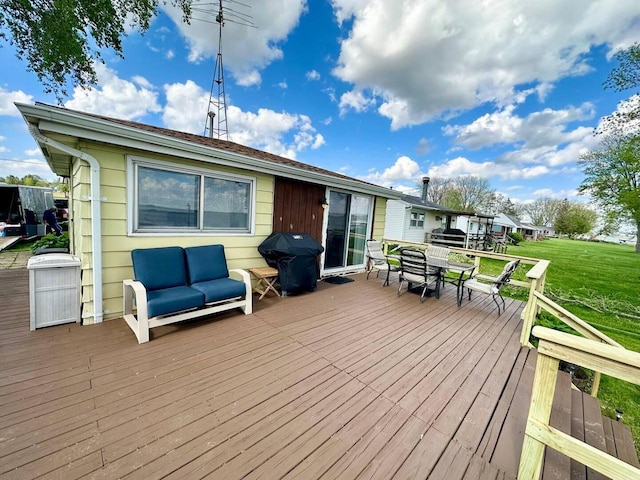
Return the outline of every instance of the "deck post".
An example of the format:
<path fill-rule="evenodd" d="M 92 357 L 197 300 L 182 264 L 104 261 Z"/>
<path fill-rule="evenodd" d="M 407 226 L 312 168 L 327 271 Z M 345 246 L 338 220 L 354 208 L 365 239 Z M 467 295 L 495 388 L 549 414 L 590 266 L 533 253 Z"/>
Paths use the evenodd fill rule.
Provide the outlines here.
<path fill-rule="evenodd" d="M 545 425 L 549 424 L 558 373 L 559 360 L 539 353 L 537 357 L 537 361 L 533 384 L 531 403 L 527 423 L 527 429 L 531 422 Z M 541 473 L 545 449 L 545 444 L 531 436 L 526 430 L 523 445 L 517 479 L 522 480 L 538 480 Z"/>
<path fill-rule="evenodd" d="M 547 260 L 539 260 L 529 272 L 527 272 L 527 278 L 530 280 L 528 301 L 522 316 L 523 322 L 522 332 L 520 341 L 522 346 L 530 345 L 529 338 L 533 327 L 535 323 L 536 316 L 539 312 L 541 308 L 538 302 L 536 292 L 540 294 L 544 292 L 546 277 L 546 273 L 549 263 Z"/>
<path fill-rule="evenodd" d="M 539 289 L 540 278 L 532 278 L 530 284 L 529 296 L 528 299 L 527 304 L 524 310 L 522 332 L 520 340 L 521 345 L 524 346 L 529 345 L 530 334 L 535 322 L 536 316 L 539 309 L 537 302 L 537 298 L 534 293 Z"/>

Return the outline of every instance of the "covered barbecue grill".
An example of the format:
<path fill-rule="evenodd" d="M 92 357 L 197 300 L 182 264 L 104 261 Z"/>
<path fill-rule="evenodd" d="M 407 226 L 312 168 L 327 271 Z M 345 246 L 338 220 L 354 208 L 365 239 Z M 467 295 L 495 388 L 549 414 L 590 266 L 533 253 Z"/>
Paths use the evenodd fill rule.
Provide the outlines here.
<path fill-rule="evenodd" d="M 307 233 L 296 233 L 274 232 L 259 245 L 258 250 L 270 266 L 277 269 L 279 273 L 279 280 L 283 297 L 290 292 L 301 290 L 312 291 L 316 290 L 318 273 L 317 264 L 317 256 L 322 253 L 325 248 Z"/>

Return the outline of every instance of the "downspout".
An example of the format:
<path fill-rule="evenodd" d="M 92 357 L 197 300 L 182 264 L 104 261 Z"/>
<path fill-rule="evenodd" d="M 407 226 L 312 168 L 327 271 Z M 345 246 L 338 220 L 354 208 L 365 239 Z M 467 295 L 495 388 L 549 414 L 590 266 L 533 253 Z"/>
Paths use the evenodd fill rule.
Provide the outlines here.
<path fill-rule="evenodd" d="M 98 161 L 93 156 L 45 136 L 35 125 L 29 124 L 29 130 L 32 136 L 39 142 L 59 150 L 88 163 L 90 167 L 90 190 L 92 237 L 92 260 L 93 282 L 94 323 L 101 323 L 103 319 L 102 262 L 101 229 L 100 179 L 100 166 Z"/>

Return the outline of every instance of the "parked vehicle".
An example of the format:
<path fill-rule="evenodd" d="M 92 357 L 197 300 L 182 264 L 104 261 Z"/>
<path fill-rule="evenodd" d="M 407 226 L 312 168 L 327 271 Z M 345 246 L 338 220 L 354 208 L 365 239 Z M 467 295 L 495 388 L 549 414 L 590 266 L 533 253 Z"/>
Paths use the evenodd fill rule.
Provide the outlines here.
<path fill-rule="evenodd" d="M 49 187 L 36 187 L 6 184 L 2 183 L 0 187 L 0 221 L 5 224 L 4 232 L 6 236 L 23 236 L 27 237 L 44 236 L 45 228 L 42 217 L 45 210 L 54 204 L 53 197 L 53 189 Z"/>
<path fill-rule="evenodd" d="M 68 206 L 68 199 L 64 198 L 54 198 L 54 204 L 58 209 L 56 213 L 58 222 L 67 221 L 69 217 L 68 215 L 69 211 Z"/>

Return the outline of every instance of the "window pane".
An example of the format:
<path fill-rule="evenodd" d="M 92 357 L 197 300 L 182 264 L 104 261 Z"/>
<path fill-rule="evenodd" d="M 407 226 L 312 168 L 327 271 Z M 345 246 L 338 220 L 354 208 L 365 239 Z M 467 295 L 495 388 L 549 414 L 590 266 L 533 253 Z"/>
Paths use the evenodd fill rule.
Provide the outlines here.
<path fill-rule="evenodd" d="M 137 187 L 138 199 L 138 228 L 197 228 L 199 215 L 199 191 L 200 175 L 172 172 L 140 166 L 138 170 L 138 183 Z"/>
<path fill-rule="evenodd" d="M 204 229 L 250 231 L 250 225 L 251 183 L 205 177 L 204 184 Z"/>

